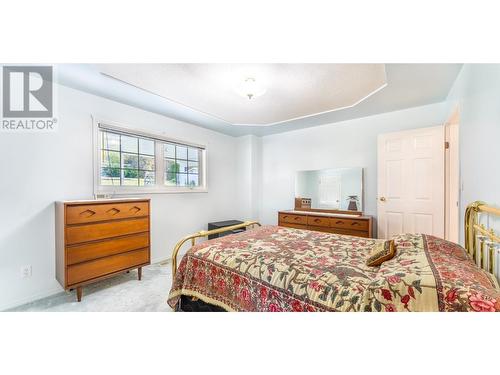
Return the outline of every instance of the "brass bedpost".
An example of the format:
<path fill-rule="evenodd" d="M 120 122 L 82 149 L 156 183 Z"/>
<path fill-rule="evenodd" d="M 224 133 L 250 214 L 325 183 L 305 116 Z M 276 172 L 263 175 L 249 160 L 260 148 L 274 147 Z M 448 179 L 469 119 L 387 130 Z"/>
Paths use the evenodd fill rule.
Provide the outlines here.
<path fill-rule="evenodd" d="M 260 222 L 254 221 L 246 221 L 244 223 L 226 227 L 216 229 L 207 231 L 200 231 L 185 237 L 178 242 L 173 249 L 171 262 L 172 266 L 172 282 L 174 282 L 177 270 L 177 255 L 181 248 L 187 241 L 191 240 L 191 245 L 194 246 L 197 238 L 207 237 L 213 234 L 217 234 L 229 231 L 248 227 L 261 226 Z"/>
<path fill-rule="evenodd" d="M 481 235 L 477 235 L 476 238 L 479 239 L 480 244 L 479 248 L 478 257 L 479 258 L 478 260 L 479 266 L 483 269 L 485 268 L 484 259 L 484 248 L 485 240 L 488 238 L 485 236 Z M 480 227 L 484 229 L 484 226 L 482 226 Z"/>
<path fill-rule="evenodd" d="M 488 270 L 490 273 L 494 273 L 494 254 L 495 256 L 494 249 L 495 249 L 494 246 L 493 242 L 489 242 L 488 245 L 489 253 L 488 266 Z"/>
<path fill-rule="evenodd" d="M 495 273 L 495 266 L 497 253 L 496 249 L 500 249 L 500 237 L 496 235 L 495 231 L 489 228 L 487 229 L 483 224 L 479 224 L 479 214 L 484 213 L 500 217 L 500 209 L 495 207 L 489 206 L 479 200 L 470 204 L 465 211 L 465 247 L 468 253 L 471 254 L 476 264 L 483 269 L 493 274 Z M 479 240 L 479 249 L 477 249 L 477 243 Z M 497 279 L 500 275 L 496 274 Z M 485 244 L 487 247 L 485 250 Z"/>
<path fill-rule="evenodd" d="M 465 212 L 465 247 L 469 254 L 475 260 L 477 260 L 476 255 L 476 239 L 474 233 L 474 227 L 477 223 L 478 218 L 479 206 L 486 204 L 481 201 L 477 201 L 468 205 Z"/>

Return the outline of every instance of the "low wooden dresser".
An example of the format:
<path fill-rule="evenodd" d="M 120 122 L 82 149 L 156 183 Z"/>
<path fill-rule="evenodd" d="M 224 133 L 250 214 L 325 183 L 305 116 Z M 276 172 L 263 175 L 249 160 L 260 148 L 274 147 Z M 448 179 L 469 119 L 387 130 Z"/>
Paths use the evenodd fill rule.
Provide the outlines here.
<path fill-rule="evenodd" d="M 82 292 L 82 286 L 133 269 L 138 268 L 138 279 L 141 280 L 143 266 L 150 264 L 150 199 L 110 199 L 104 200 L 70 201 L 56 202 L 56 278 L 65 289 L 77 289 L 77 300 L 81 302 Z"/>
<path fill-rule="evenodd" d="M 349 235 L 361 237 L 372 238 L 372 217 L 360 215 L 341 213 L 294 210 L 289 211 L 282 211 L 278 212 L 278 225 L 280 226 L 333 233 Z"/>

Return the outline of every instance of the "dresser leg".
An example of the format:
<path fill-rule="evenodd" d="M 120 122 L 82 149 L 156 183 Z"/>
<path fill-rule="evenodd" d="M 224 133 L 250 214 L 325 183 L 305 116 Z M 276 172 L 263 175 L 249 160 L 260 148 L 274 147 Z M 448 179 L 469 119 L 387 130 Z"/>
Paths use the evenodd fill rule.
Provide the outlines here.
<path fill-rule="evenodd" d="M 77 287 L 77 301 L 80 302 L 81 302 L 82 296 L 82 287 Z"/>
<path fill-rule="evenodd" d="M 142 278 L 142 267 L 139 267 L 138 270 L 138 280 L 140 281 Z"/>

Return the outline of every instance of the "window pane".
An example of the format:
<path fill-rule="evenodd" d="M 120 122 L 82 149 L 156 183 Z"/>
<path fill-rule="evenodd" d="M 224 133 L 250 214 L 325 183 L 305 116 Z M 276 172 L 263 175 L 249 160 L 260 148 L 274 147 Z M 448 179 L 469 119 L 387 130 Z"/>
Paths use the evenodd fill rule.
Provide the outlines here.
<path fill-rule="evenodd" d="M 122 153 L 122 168 L 131 169 L 137 169 L 138 167 L 138 155 Z"/>
<path fill-rule="evenodd" d="M 120 150 L 120 136 L 117 134 L 105 132 L 101 132 L 102 136 L 102 142 L 101 149 L 115 150 L 118 151 Z"/>
<path fill-rule="evenodd" d="M 139 156 L 139 169 L 153 171 L 155 170 L 155 164 L 154 157 L 142 156 L 143 155 Z"/>
<path fill-rule="evenodd" d="M 188 164 L 188 173 L 192 174 L 198 174 L 198 162 L 193 162 L 189 161 Z"/>
<path fill-rule="evenodd" d="M 101 151 L 101 166 L 104 167 L 111 167 L 120 168 L 120 153 L 115 151 Z"/>
<path fill-rule="evenodd" d="M 108 186 L 120 186 L 120 178 L 114 178 L 102 177 L 101 180 L 101 185 Z"/>
<path fill-rule="evenodd" d="M 123 152 L 138 153 L 138 138 L 134 137 L 131 137 L 123 135 L 121 137 L 121 151 Z"/>
<path fill-rule="evenodd" d="M 177 163 L 179 166 L 178 172 L 183 173 L 187 173 L 188 169 L 188 166 L 187 161 L 181 160 L 177 160 Z"/>
<path fill-rule="evenodd" d="M 168 173 L 168 171 L 165 175 L 165 185 L 170 186 L 176 186 L 177 182 L 176 181 L 176 173 Z"/>
<path fill-rule="evenodd" d="M 188 148 L 188 159 L 194 161 L 198 161 L 199 159 L 199 150 L 195 148 Z"/>
<path fill-rule="evenodd" d="M 114 186 L 120 185 L 120 169 L 118 168 L 101 168 L 101 185 L 116 185 Z"/>
<path fill-rule="evenodd" d="M 175 145 L 169 144 L 165 144 L 164 147 L 165 157 L 170 158 L 175 158 Z"/>
<path fill-rule="evenodd" d="M 187 147 L 183 146 L 178 146 L 177 144 L 176 149 L 176 158 L 178 159 L 182 159 L 187 160 Z"/>
<path fill-rule="evenodd" d="M 132 169 L 124 169 L 123 171 L 122 169 L 123 177 L 123 185 L 130 186 L 138 186 L 138 170 Z"/>
<path fill-rule="evenodd" d="M 139 185 L 142 186 L 150 186 L 155 184 L 155 173 L 151 171 L 139 171 Z"/>
<path fill-rule="evenodd" d="M 165 171 L 168 173 L 176 173 L 179 171 L 179 167 L 177 163 L 176 163 L 174 159 L 165 159 Z"/>
<path fill-rule="evenodd" d="M 101 176 L 104 177 L 115 177 L 119 179 L 120 175 L 120 168 L 101 168 Z"/>
<path fill-rule="evenodd" d="M 148 140 L 140 138 L 139 141 L 139 153 L 142 154 L 155 156 L 154 148 L 155 150 L 155 144 L 153 140 Z"/>
<path fill-rule="evenodd" d="M 188 177 L 188 182 L 189 186 L 195 187 L 199 185 L 198 179 L 198 175 L 196 174 L 189 174 Z"/>
<path fill-rule="evenodd" d="M 180 186 L 187 186 L 188 184 L 187 174 L 182 173 L 178 173 L 180 174 L 177 174 L 177 185 Z"/>

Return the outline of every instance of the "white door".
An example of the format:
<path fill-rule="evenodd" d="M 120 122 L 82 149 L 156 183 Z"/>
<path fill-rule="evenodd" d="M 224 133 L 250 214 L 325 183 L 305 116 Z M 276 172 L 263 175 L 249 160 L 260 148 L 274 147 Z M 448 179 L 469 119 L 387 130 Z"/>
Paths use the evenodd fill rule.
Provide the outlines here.
<path fill-rule="evenodd" d="M 440 126 L 378 135 L 378 238 L 387 238 L 400 233 L 423 233 L 443 237 L 444 231 L 444 128 Z"/>
<path fill-rule="evenodd" d="M 340 176 L 336 175 L 326 175 L 324 176 L 320 176 L 319 181 L 319 204 L 321 208 L 332 209 L 340 209 L 341 189 L 341 181 Z"/>

